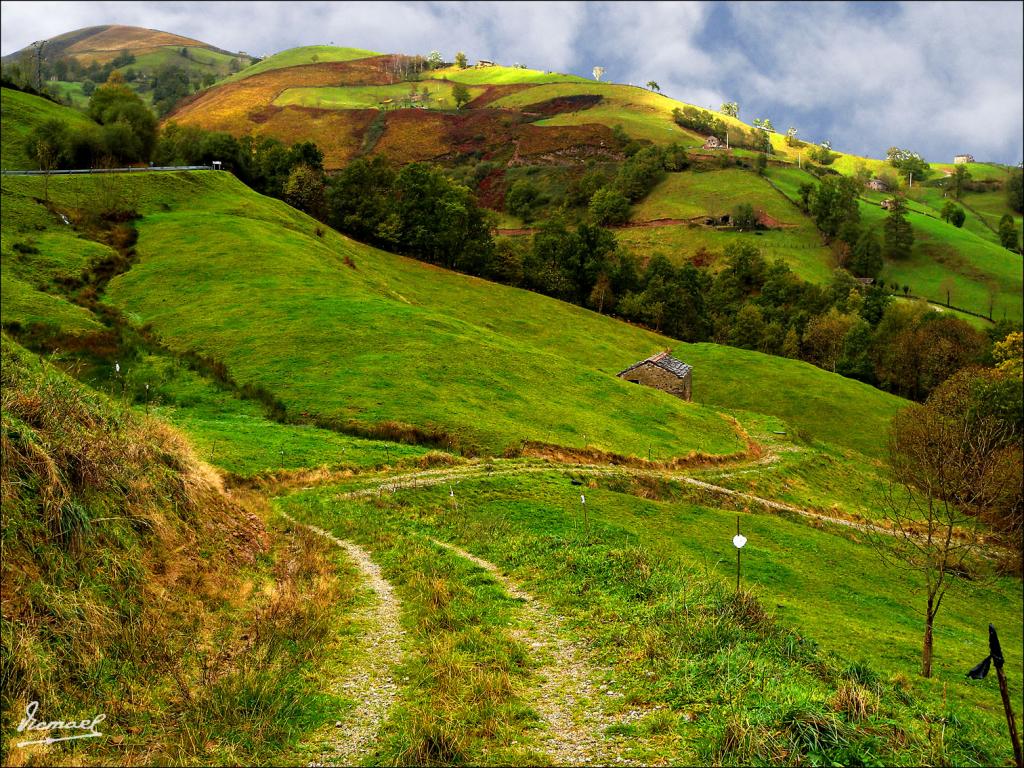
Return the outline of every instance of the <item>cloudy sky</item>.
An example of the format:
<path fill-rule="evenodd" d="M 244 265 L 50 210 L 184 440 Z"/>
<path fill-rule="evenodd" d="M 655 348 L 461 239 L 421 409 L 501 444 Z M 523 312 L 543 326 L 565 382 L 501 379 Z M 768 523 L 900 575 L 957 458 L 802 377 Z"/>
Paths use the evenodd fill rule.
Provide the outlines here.
<path fill-rule="evenodd" d="M 726 99 L 740 102 L 742 118 L 770 117 L 778 131 L 794 125 L 806 140 L 830 139 L 837 149 L 878 157 L 891 145 L 912 148 L 930 160 L 949 161 L 954 153 L 971 152 L 976 158 L 1016 164 L 1024 153 L 1024 41 L 1024 4 L 1019 2 L 799 3 L 573 2 L 515 3 L 382 2 L 290 3 L 98 2 L 2 2 L 1 48 L 5 56 L 34 41 L 85 26 L 114 23 L 151 27 L 193 37 L 223 48 L 264 55 L 297 45 L 332 43 L 386 52 L 425 53 L 435 48 L 449 58 L 462 49 L 471 57 L 589 76 L 594 64 L 606 67 L 605 81 L 644 83 L 656 79 L 665 94 L 690 103 L 717 108 Z"/>

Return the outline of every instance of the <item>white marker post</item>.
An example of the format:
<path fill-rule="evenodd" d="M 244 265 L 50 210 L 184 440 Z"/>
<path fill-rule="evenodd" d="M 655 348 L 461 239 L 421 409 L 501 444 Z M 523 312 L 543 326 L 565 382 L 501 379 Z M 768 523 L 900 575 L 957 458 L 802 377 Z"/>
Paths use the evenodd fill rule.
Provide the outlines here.
<path fill-rule="evenodd" d="M 740 532 L 740 523 L 739 516 L 737 516 L 737 532 L 732 541 L 737 550 L 737 572 L 736 591 L 739 592 L 740 586 L 741 551 L 747 540 Z"/>
<path fill-rule="evenodd" d="M 581 493 L 581 503 L 583 511 L 584 521 L 584 526 L 586 530 L 589 536 L 589 523 L 586 506 L 586 502 L 585 495 Z"/>

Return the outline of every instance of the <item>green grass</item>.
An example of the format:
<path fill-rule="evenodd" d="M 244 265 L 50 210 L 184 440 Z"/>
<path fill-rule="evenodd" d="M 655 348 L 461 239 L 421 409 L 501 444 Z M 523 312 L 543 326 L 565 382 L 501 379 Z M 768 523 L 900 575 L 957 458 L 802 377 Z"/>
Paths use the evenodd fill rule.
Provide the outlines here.
<path fill-rule="evenodd" d="M 199 172 L 117 178 L 134 190 L 143 218 L 138 222 L 140 263 L 110 284 L 108 298 L 139 324 L 150 324 L 174 350 L 191 349 L 223 361 L 239 383 L 260 386 L 276 394 L 295 414 L 306 411 L 342 423 L 376 424 L 390 419 L 445 431 L 460 444 L 498 453 L 523 438 L 646 456 L 650 448 L 661 458 L 690 452 L 729 453 L 741 446 L 718 410 L 740 409 L 777 415 L 823 440 L 876 455 L 879 436 L 903 400 L 799 362 L 708 344 L 686 345 L 542 296 L 470 278 L 361 246 L 329 231 L 318 239 L 315 222 L 277 201 L 255 195 L 227 174 Z M 616 373 L 631 363 L 669 346 L 694 367 L 694 405 L 615 378 Z M 97 180 L 68 177 L 50 180 L 53 198 L 68 204 Z M 5 194 L 33 196 L 42 182 L 39 178 L 5 179 Z"/>
<path fill-rule="evenodd" d="M 226 79 L 225 82 L 234 82 L 264 72 L 277 69 L 316 63 L 341 62 L 381 55 L 372 51 L 354 48 L 318 45 L 292 48 L 267 57 L 261 61 L 246 68 Z"/>
<path fill-rule="evenodd" d="M 29 198 L 12 192 L 8 182 L 12 177 L 2 179 L 3 197 L 2 226 L 0 230 L 0 296 L 0 320 L 5 326 L 15 323 L 25 326 L 32 324 L 43 324 L 58 328 L 72 336 L 97 332 L 103 327 L 91 312 L 66 300 L 55 288 L 56 281 L 78 278 L 84 270 L 111 255 L 111 250 L 105 246 L 81 237 L 55 214 Z"/>
<path fill-rule="evenodd" d="M 671 173 L 632 209 L 631 220 L 637 222 L 666 218 L 678 218 L 687 219 L 707 215 L 729 214 L 739 204 L 748 203 L 759 211 L 763 211 L 785 223 L 800 223 L 806 217 L 784 197 L 777 192 L 763 179 L 752 172 L 734 168 L 716 171 Z"/>
<path fill-rule="evenodd" d="M 1024 309 L 1024 280 L 1021 273 L 1021 257 L 965 229 L 959 229 L 941 220 L 913 212 L 907 214 L 914 231 L 915 241 L 911 257 L 904 262 L 887 261 L 880 279 L 909 285 L 913 294 L 922 296 L 935 303 L 946 304 L 945 287 L 949 284 L 951 305 L 988 316 L 991 291 L 993 297 L 993 319 L 1020 320 Z M 861 220 L 865 225 L 877 228 L 880 235 L 886 212 L 875 206 L 861 202 Z"/>
<path fill-rule="evenodd" d="M 272 103 L 276 106 L 298 106 L 322 109 L 370 109 L 380 107 L 387 99 L 396 104 L 408 97 L 410 90 L 410 83 L 398 83 L 392 85 L 322 87 L 301 87 L 285 89 Z M 423 104 L 430 109 L 454 109 L 456 105 L 452 92 L 454 85 L 446 82 L 413 84 L 421 92 L 426 88 L 430 95 L 429 101 Z M 474 87 L 469 89 L 472 98 L 480 94 L 483 89 Z"/>
<path fill-rule="evenodd" d="M 222 76 L 228 74 L 228 68 L 231 60 L 236 57 L 231 54 L 196 46 L 188 46 L 189 58 L 181 57 L 179 46 L 164 46 L 157 50 L 137 55 L 134 62 L 118 69 L 122 74 L 130 70 L 152 74 L 165 65 L 175 65 L 194 74 L 209 72 Z M 240 60 L 245 61 L 244 57 Z"/>
<path fill-rule="evenodd" d="M 689 262 L 700 248 L 705 248 L 717 257 L 731 243 L 747 243 L 755 245 L 768 260 L 781 259 L 800 277 L 811 282 L 825 283 L 831 280 L 834 260 L 830 249 L 822 245 L 818 233 L 811 224 L 802 221 L 799 227 L 758 233 L 721 230 L 700 226 L 676 225 L 646 228 L 642 227 L 616 229 L 616 238 L 637 254 L 645 256 L 661 253 L 677 264 Z"/>
<path fill-rule="evenodd" d="M 83 92 L 82 83 L 78 82 L 58 81 L 48 81 L 47 87 L 56 91 L 58 95 L 61 99 L 70 99 L 71 104 L 74 108 L 83 110 L 88 108 L 90 97 Z"/>
<path fill-rule="evenodd" d="M 551 83 L 584 83 L 588 81 L 584 78 L 573 75 L 502 66 L 479 68 L 471 67 L 463 70 L 451 67 L 425 72 L 425 77 L 435 79 L 443 79 L 468 85 L 542 84 Z"/>
<path fill-rule="evenodd" d="M 43 98 L 3 87 L 0 91 L 0 122 L 3 128 L 0 143 L 0 163 L 5 170 L 38 169 L 38 164 L 30 160 L 25 152 L 24 143 L 32 129 L 48 119 L 59 119 L 64 121 L 72 128 L 92 124 L 91 120 L 83 114 L 74 109 L 60 105 Z"/>
<path fill-rule="evenodd" d="M 561 474 L 464 479 L 455 489 L 457 507 L 452 506 L 447 487 L 405 491 L 381 502 L 335 501 L 332 488 L 288 497 L 280 502 L 294 514 L 343 534 L 371 541 L 377 530 L 419 532 L 457 543 L 495 563 L 568 618 L 613 669 L 617 687 L 633 705 L 670 704 L 676 717 L 669 720 L 669 742 L 647 743 L 646 759 L 671 753 L 673 761 L 729 763 L 782 760 L 771 748 L 787 738 L 784 713 L 807 706 L 822 713 L 842 676 L 853 674 L 881 695 L 881 711 L 860 731 L 877 735 L 862 742 L 852 735 L 816 758 L 826 764 L 867 762 L 908 765 L 933 762 L 1006 764 L 1008 745 L 994 681 L 972 682 L 963 676 L 986 650 L 985 625 L 992 620 L 1002 635 L 1013 696 L 1021 687 L 1021 585 L 1018 579 L 1001 579 L 989 586 L 970 586 L 948 595 L 936 626 L 935 678 L 918 679 L 921 629 L 919 583 L 906 573 L 882 570 L 873 549 L 843 534 L 772 515 L 739 513 L 748 544 L 743 556 L 743 581 L 781 625 L 792 628 L 792 636 L 756 621 L 734 620 L 716 601 L 728 602 L 734 576 L 736 511 L 686 500 L 685 491 L 668 489 L 663 501 L 632 496 L 629 480 L 607 480 L 585 492 L 593 533 L 584 536 L 577 489 Z M 735 718 L 758 732 L 746 746 L 752 754 L 724 751 L 726 725 Z M 956 716 L 943 741 L 929 741 L 923 718 Z M 893 725 L 906 737 L 886 741 Z M 689 724 L 677 715 L 690 711 Z M 626 728 L 627 737 L 643 733 Z"/>
<path fill-rule="evenodd" d="M 951 305 L 988 316 L 991 291 L 994 297 L 993 319 L 1020 320 L 1024 306 L 1020 256 L 1009 251 L 973 232 L 967 227 L 959 229 L 935 217 L 935 210 L 929 204 L 935 199 L 926 195 L 921 202 L 911 201 L 908 218 L 914 230 L 915 242 L 911 257 L 901 262 L 887 260 L 881 278 L 888 283 L 909 284 L 912 293 L 938 304 L 946 304 L 945 285 L 949 284 Z M 792 199 L 799 199 L 799 184 L 815 181 L 810 174 L 795 168 L 773 167 L 768 168 L 767 176 Z M 868 192 L 860 203 L 861 225 L 874 228 L 881 240 L 886 212 L 867 200 L 879 202 L 889 195 Z"/>
<path fill-rule="evenodd" d="M 909 192 L 909 205 L 914 206 L 911 210 L 917 210 L 916 204 L 920 205 L 920 212 L 941 218 L 942 209 L 947 201 L 957 202 L 951 197 L 944 197 L 942 188 L 919 186 Z M 965 207 L 966 218 L 964 222 L 963 229 L 995 244 L 999 244 L 998 235 L 986 225 L 984 220 Z M 1005 195 L 1001 193 L 986 193 L 992 197 L 999 197 L 1005 203 Z M 874 192 L 868 199 L 877 199 Z M 984 194 L 978 196 L 984 198 Z"/>
<path fill-rule="evenodd" d="M 426 448 L 387 441 L 366 440 L 307 425 L 283 424 L 270 421 L 259 403 L 241 399 L 217 387 L 172 358 L 158 355 L 149 355 L 124 363 L 127 390 L 137 406 L 173 424 L 188 435 L 198 455 L 204 460 L 236 475 L 249 476 L 281 469 L 329 468 L 337 470 L 356 470 L 400 464 L 427 454 Z M 102 384 L 115 393 L 118 388 L 112 380 Z"/>
<path fill-rule="evenodd" d="M 1009 207 L 1004 189 L 998 191 L 982 193 L 966 192 L 963 196 L 963 202 L 967 207 L 966 211 L 968 220 L 980 216 L 992 230 L 998 231 L 999 222 L 1003 215 L 1008 214 L 1012 215 L 1019 232 L 1024 222 L 1024 217 L 1019 213 L 1012 211 Z M 994 242 L 998 242 L 997 234 L 989 232 Z"/>
<path fill-rule="evenodd" d="M 613 127 L 619 124 L 633 138 L 649 140 L 658 145 L 680 142 L 687 146 L 703 144 L 704 138 L 674 124 L 671 114 L 672 109 L 683 104 L 639 87 L 582 81 L 575 83 L 563 83 L 540 85 L 510 94 L 490 103 L 489 107 L 519 109 L 558 97 L 584 95 L 601 95 L 604 101 L 587 109 L 564 113 L 536 122 L 541 126 L 576 125 L 594 123 Z"/>

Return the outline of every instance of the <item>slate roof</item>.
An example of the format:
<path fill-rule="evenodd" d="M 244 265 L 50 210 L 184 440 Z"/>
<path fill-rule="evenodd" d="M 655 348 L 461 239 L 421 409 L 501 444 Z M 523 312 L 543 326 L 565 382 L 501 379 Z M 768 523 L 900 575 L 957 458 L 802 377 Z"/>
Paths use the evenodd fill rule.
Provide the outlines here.
<path fill-rule="evenodd" d="M 650 363 L 682 379 L 693 370 L 691 366 L 673 357 L 666 351 L 656 354 L 644 360 L 638 362 L 616 375 L 621 376 L 645 364 Z"/>

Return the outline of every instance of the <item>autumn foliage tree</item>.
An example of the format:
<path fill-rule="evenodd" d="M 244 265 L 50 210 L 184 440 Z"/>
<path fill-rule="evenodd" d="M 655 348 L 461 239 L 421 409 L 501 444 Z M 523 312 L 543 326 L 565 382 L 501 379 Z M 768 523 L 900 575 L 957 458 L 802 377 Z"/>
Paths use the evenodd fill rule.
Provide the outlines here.
<path fill-rule="evenodd" d="M 986 569 L 978 555 L 986 545 L 986 518 L 993 509 L 1013 503 L 1011 496 L 1020 490 L 1020 451 L 1013 448 L 1013 429 L 997 416 L 970 408 L 970 387 L 956 379 L 934 393 L 924 405 L 912 405 L 894 417 L 889 438 L 889 459 L 892 477 L 883 513 L 892 535 L 873 535 L 873 543 L 885 564 L 911 571 L 918 577 L 925 597 L 921 674 L 929 678 L 932 673 L 935 621 L 947 592 L 966 574 L 976 579 Z"/>

